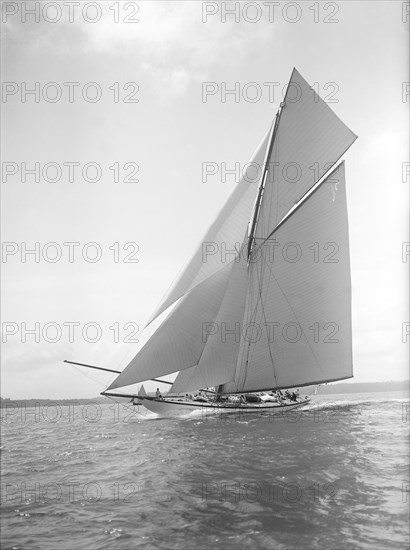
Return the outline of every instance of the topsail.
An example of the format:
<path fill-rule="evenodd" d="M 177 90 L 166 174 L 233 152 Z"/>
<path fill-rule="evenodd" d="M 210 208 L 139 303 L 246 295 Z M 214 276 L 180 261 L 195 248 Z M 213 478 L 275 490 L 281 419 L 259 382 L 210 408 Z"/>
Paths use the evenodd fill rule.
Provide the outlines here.
<path fill-rule="evenodd" d="M 261 168 L 261 182 L 249 182 L 245 176 L 236 187 L 190 261 L 152 316 L 150 322 L 179 300 L 151 338 L 108 389 L 121 387 L 179 371 L 171 391 L 182 392 L 223 385 L 223 392 L 230 393 L 299 386 L 352 377 L 351 328 L 351 301 L 347 211 L 345 190 L 344 163 L 335 164 L 357 138 L 294 69 L 276 120 L 261 142 L 251 160 Z M 224 244 L 227 250 L 236 249 L 236 256 L 227 263 L 221 253 L 203 257 L 203 244 L 213 245 L 219 251 Z"/>
<path fill-rule="evenodd" d="M 297 203 L 332 167 L 352 144 L 357 137 L 336 115 L 328 105 L 316 93 L 303 78 L 298 71 L 294 69 L 287 90 L 270 159 L 268 164 L 269 170 L 264 188 L 263 199 L 257 223 L 257 237 L 265 238 Z"/>

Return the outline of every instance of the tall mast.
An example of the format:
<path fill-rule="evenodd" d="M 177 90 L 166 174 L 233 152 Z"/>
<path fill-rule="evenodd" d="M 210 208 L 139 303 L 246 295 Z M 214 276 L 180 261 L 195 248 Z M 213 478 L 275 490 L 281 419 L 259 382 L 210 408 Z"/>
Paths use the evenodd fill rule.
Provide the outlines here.
<path fill-rule="evenodd" d="M 282 110 L 285 105 L 285 100 L 280 105 L 280 106 L 276 114 L 275 119 L 273 124 L 264 162 L 264 169 L 259 188 L 253 217 L 251 223 L 248 244 L 248 248 L 247 261 L 249 266 L 251 259 L 252 250 L 255 243 L 255 234 L 260 211 L 264 191 L 269 170 L 269 164 L 278 127 Z M 272 355 L 271 356 L 275 385 L 278 386 L 278 381 Z M 251 343 L 248 342 L 247 354 L 245 363 L 248 368 Z"/>
<path fill-rule="evenodd" d="M 250 262 L 252 250 L 255 240 L 255 233 L 262 201 L 264 189 L 265 187 L 269 169 L 269 164 L 273 148 L 273 146 L 279 122 L 282 109 L 286 103 L 282 102 L 276 114 L 274 122 L 272 125 L 269 141 L 263 165 L 263 173 L 261 178 L 261 182 L 259 186 L 258 193 L 253 216 L 250 225 L 250 229 L 248 241 L 247 261 Z"/>

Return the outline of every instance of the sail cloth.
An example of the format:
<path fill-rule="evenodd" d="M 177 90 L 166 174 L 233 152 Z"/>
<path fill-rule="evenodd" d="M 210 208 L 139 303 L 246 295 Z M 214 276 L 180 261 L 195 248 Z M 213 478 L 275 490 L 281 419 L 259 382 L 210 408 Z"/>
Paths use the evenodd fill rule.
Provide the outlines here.
<path fill-rule="evenodd" d="M 163 376 L 196 365 L 200 358 L 206 341 L 203 336 L 204 324 L 214 320 L 217 315 L 230 280 L 230 276 L 236 262 L 233 260 L 220 270 L 197 286 L 180 301 L 138 353 L 110 386 L 108 390 L 141 382 L 149 379 Z"/>
<path fill-rule="evenodd" d="M 181 393 L 196 391 L 200 389 L 205 389 L 213 386 L 208 386 L 206 380 L 202 376 L 201 372 L 198 368 L 198 364 L 194 366 L 183 370 L 179 372 L 169 392 L 170 394 Z"/>
<path fill-rule="evenodd" d="M 258 182 L 251 183 L 246 176 L 239 183 L 204 238 L 195 254 L 151 318 L 150 322 L 181 297 L 180 301 L 137 355 L 108 389 L 113 389 L 179 371 L 188 370 L 177 378 L 171 390 L 184 391 L 223 384 L 225 393 L 304 385 L 352 377 L 351 338 L 350 281 L 347 217 L 343 163 L 306 198 L 307 193 L 357 138 L 314 92 L 294 69 L 276 129 L 268 175 L 263 192 L 255 234 L 255 246 L 249 267 L 241 254 L 227 265 L 221 247 L 232 250 L 243 240 L 258 191 Z M 270 140 L 268 131 L 251 161 L 262 167 Z M 203 257 L 203 243 L 212 243 L 217 253 Z M 217 331 L 204 339 L 204 325 L 214 323 Z M 289 212 L 303 196 L 301 203 Z"/>
<path fill-rule="evenodd" d="M 248 275 L 246 254 L 239 254 L 232 270 L 229 283 L 217 316 L 212 323 L 208 323 L 206 328 L 207 340 L 201 357 L 197 366 L 181 371 L 175 380 L 170 392 L 177 393 L 202 389 L 219 385 L 234 380 L 241 339 L 241 327 L 245 312 L 246 293 L 248 284 Z M 241 249 L 245 252 L 245 246 Z"/>
<path fill-rule="evenodd" d="M 203 238 L 194 254 L 150 318 L 147 324 L 149 324 L 178 299 L 204 280 L 226 266 L 225 256 L 221 250 L 232 251 L 242 242 L 244 232 L 250 218 L 260 183 L 254 173 L 259 174 L 265 159 L 265 155 L 269 139 L 270 129 L 256 150 L 250 162 L 256 169 L 246 171 L 215 220 Z M 209 246 L 204 257 L 204 245 Z"/>
<path fill-rule="evenodd" d="M 336 115 L 331 109 L 316 93 L 295 68 L 288 86 L 269 164 L 269 170 L 255 236 L 257 238 L 266 237 L 286 214 L 329 169 L 351 145 L 357 137 Z M 245 173 L 215 220 L 202 240 L 193 256 L 148 321 L 150 323 L 178 299 L 199 283 L 223 267 L 221 249 L 233 250 L 238 244 L 251 215 L 260 182 Z M 250 162 L 262 170 L 270 135 L 268 130 Z M 204 246 L 209 243 L 211 253 L 204 258 Z"/>
<path fill-rule="evenodd" d="M 343 162 L 289 216 L 274 232 L 251 264 L 249 288 L 241 345 L 234 382 L 227 384 L 223 392 L 253 391 L 277 387 L 285 388 L 347 378 L 352 377 L 351 316 L 351 296 L 348 225 Z"/>
<path fill-rule="evenodd" d="M 316 93 L 303 78 L 298 71 L 294 68 L 284 101 L 269 163 L 269 168 L 255 234 L 256 239 L 265 238 L 304 195 L 321 178 L 352 144 L 357 137 L 337 116 L 328 105 Z"/>

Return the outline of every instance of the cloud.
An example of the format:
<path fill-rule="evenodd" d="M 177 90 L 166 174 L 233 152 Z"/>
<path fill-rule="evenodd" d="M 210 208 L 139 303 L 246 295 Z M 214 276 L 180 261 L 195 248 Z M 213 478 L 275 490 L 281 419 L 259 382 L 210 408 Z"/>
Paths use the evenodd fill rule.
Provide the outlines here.
<path fill-rule="evenodd" d="M 132 3 L 125 9 L 126 4 L 117 3 L 118 14 L 112 8 L 113 4 L 101 2 L 101 18 L 95 23 L 89 23 L 82 17 L 81 8 L 76 8 L 74 22 L 69 22 L 68 7 L 62 7 L 63 15 L 58 23 L 52 24 L 40 19 L 39 23 L 23 23 L 15 16 L 9 19 L 6 26 L 6 47 L 9 55 L 23 62 L 26 55 L 64 58 L 64 65 L 68 68 L 80 56 L 80 64 L 84 58 L 91 59 L 95 56 L 96 64 L 109 63 L 130 73 L 141 71 L 147 76 L 157 98 L 164 100 L 165 90 L 172 96 L 184 96 L 190 84 L 210 79 L 209 74 L 222 67 L 225 72 L 251 61 L 264 43 L 263 53 L 269 51 L 277 30 L 268 24 L 251 25 L 245 22 L 239 24 L 232 18 L 222 25 L 219 17 L 210 18 L 203 23 L 202 2 L 138 2 L 138 12 L 132 13 Z M 124 22 L 126 16 L 139 22 Z M 115 23 L 115 16 L 120 20 Z"/>
<path fill-rule="evenodd" d="M 157 97 L 162 102 L 167 101 L 171 101 L 173 97 L 184 95 L 187 90 L 192 76 L 187 70 L 182 67 L 170 68 L 160 68 L 154 65 L 144 63 L 141 67 L 142 71 L 148 75 L 150 79 Z"/>

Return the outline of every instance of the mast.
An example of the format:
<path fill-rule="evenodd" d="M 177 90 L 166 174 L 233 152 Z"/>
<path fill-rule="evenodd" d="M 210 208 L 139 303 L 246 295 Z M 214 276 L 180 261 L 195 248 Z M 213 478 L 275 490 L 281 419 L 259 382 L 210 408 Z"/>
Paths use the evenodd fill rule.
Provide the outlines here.
<path fill-rule="evenodd" d="M 273 124 L 263 166 L 264 166 L 261 182 L 259 186 L 253 217 L 250 223 L 250 230 L 248 243 L 247 260 L 249 266 L 253 246 L 255 241 L 255 233 L 258 219 L 263 196 L 263 192 L 266 184 L 266 180 L 269 169 L 269 163 L 271 156 L 282 109 L 286 103 L 282 102 L 276 114 L 275 119 Z"/>
<path fill-rule="evenodd" d="M 255 237 L 254 237 L 262 203 L 263 195 L 269 170 L 269 164 L 273 149 L 274 141 L 276 136 L 282 110 L 285 105 L 285 101 L 282 101 L 275 117 L 266 153 L 264 165 L 264 170 L 259 188 L 253 217 L 250 230 L 248 245 L 247 261 L 249 266 L 251 259 L 252 250 L 255 243 Z M 278 386 L 277 376 L 272 356 L 271 356 L 275 386 Z M 251 344 L 249 341 L 245 363 L 247 371 L 249 361 L 249 357 Z M 285 98 L 289 87 L 289 83 L 286 91 Z"/>

